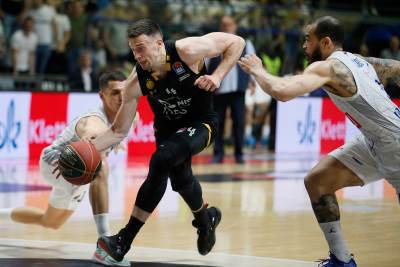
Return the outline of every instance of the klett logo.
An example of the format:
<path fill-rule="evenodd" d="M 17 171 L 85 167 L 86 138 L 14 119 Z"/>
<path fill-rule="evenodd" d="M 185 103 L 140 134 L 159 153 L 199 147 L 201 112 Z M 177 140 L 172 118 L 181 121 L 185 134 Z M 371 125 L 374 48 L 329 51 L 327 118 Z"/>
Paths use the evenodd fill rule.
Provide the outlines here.
<path fill-rule="evenodd" d="M 38 119 L 34 120 L 31 120 L 29 126 L 29 142 L 35 144 L 49 144 L 53 142 L 59 134 L 61 134 L 64 129 L 67 125 L 63 122 L 56 122 L 52 125 L 53 124 L 46 124 L 46 123 L 45 119 Z"/>
<path fill-rule="evenodd" d="M 17 147 L 17 139 L 21 131 L 21 122 L 19 121 L 15 121 L 15 105 L 14 100 L 11 100 L 8 106 L 6 118 L 5 122 L 1 121 L 0 122 L 0 149 L 6 148 L 10 151 L 12 149 L 16 149 Z"/>
<path fill-rule="evenodd" d="M 339 140 L 343 140 L 345 139 L 346 131 L 345 122 L 333 122 L 329 119 L 322 121 L 321 130 L 321 139 L 334 141 Z"/>
<path fill-rule="evenodd" d="M 312 111 L 310 103 L 307 108 L 304 121 L 298 121 L 297 126 L 297 130 L 300 137 L 299 143 L 302 144 L 309 144 L 313 143 L 313 136 L 315 132 L 316 128 L 316 122 L 312 120 Z"/>

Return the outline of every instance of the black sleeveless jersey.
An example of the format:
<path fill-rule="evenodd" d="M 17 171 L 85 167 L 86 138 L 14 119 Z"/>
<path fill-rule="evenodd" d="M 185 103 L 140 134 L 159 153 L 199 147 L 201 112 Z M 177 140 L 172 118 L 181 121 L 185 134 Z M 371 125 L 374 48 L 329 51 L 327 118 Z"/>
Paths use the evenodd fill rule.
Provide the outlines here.
<path fill-rule="evenodd" d="M 156 131 L 165 127 L 170 128 L 184 127 L 188 122 L 198 121 L 210 124 L 211 127 L 216 128 L 217 116 L 213 109 L 212 93 L 199 88 L 193 84 L 199 76 L 206 74 L 206 66 L 203 66 L 202 70 L 197 74 L 193 72 L 179 56 L 176 50 L 175 41 L 165 41 L 166 55 L 166 63 L 167 73 L 164 78 L 159 79 L 150 72 L 143 70 L 138 63 L 136 69 L 142 93 L 147 96 L 150 105 L 155 116 L 155 125 Z"/>

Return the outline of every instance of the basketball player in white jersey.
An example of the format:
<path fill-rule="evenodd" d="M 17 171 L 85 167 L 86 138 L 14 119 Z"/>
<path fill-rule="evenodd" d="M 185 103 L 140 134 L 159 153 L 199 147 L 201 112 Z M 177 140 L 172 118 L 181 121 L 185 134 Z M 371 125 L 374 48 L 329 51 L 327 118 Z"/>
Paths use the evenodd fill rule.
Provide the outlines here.
<path fill-rule="evenodd" d="M 121 90 L 112 88 L 112 82 L 125 80 L 125 76 L 120 72 L 109 72 L 101 75 L 99 79 L 100 89 L 99 95 L 103 103 L 101 106 L 86 113 L 76 118 L 70 123 L 66 127 L 53 143 L 42 151 L 40 158 L 40 172 L 43 177 L 52 187 L 49 199 L 49 203 L 48 207 L 45 211 L 34 207 L 23 207 L 11 209 L 8 213 L 12 220 L 16 222 L 28 224 L 36 224 L 47 228 L 58 229 L 69 219 L 80 203 L 89 189 L 89 197 L 99 237 L 104 236 L 111 235 L 108 217 L 108 176 L 109 172 L 107 160 L 107 152 L 102 155 L 102 167 L 99 175 L 89 184 L 80 186 L 74 185 L 68 182 L 54 170 L 61 151 L 67 144 L 82 139 L 87 139 L 105 132 L 111 125 L 122 102 Z M 120 266 L 130 266 L 129 262 L 125 260 L 119 262 L 113 262 L 113 265 Z"/>
<path fill-rule="evenodd" d="M 400 61 L 372 58 L 366 58 L 343 51 L 344 30 L 339 21 L 332 17 L 322 17 L 306 27 L 304 49 L 310 63 L 303 74 L 294 76 L 284 79 L 265 72 L 260 59 L 253 55 L 242 57 L 239 63 L 244 70 L 253 75 L 265 92 L 280 101 L 287 101 L 319 88 L 323 87 L 334 102 L 360 130 L 361 134 L 352 141 L 333 151 L 321 160 L 308 174 L 305 179 L 305 185 L 309 195 L 315 215 L 328 243 L 330 250 L 330 258 L 321 262 L 319 266 L 338 266 L 349 267 L 357 266 L 348 249 L 342 235 L 338 202 L 335 196 L 335 191 L 348 186 L 361 186 L 385 177 L 399 193 L 400 189 L 400 111 L 394 103 L 390 100 L 383 87 L 388 79 L 392 79 L 400 85 Z"/>

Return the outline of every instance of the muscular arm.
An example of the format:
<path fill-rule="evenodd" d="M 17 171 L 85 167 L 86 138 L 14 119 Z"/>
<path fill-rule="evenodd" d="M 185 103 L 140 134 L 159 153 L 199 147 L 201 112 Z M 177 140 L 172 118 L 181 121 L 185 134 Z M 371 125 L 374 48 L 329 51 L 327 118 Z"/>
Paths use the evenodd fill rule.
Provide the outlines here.
<path fill-rule="evenodd" d="M 119 82 L 113 82 L 113 86 L 122 90 L 122 103 L 119 109 L 115 119 L 111 127 L 103 134 L 98 137 L 94 140 L 92 142 L 96 148 L 100 151 L 102 151 L 113 145 L 117 144 L 123 140 L 128 134 L 131 126 L 135 117 L 138 97 L 142 95 L 139 84 L 137 74 L 135 68 L 130 75 L 125 81 Z"/>
<path fill-rule="evenodd" d="M 330 82 L 329 63 L 325 62 L 316 62 L 307 67 L 303 74 L 291 76 L 287 78 L 283 78 L 275 76 L 266 72 L 262 66 L 261 60 L 253 54 L 242 58 L 239 63 L 243 70 L 254 76 L 254 77 L 264 91 L 279 101 L 287 101 L 315 90 Z"/>
<path fill-rule="evenodd" d="M 368 57 L 364 59 L 371 64 L 372 64 L 379 78 L 383 84 L 386 84 L 388 79 L 390 79 L 394 81 L 399 87 L 400 85 L 400 61 L 389 59 L 376 58 L 372 57 Z"/>
<path fill-rule="evenodd" d="M 177 50 L 182 59 L 189 65 L 194 65 L 198 66 L 200 62 L 203 62 L 204 58 L 212 58 L 222 54 L 222 60 L 217 68 L 212 75 L 216 84 L 212 87 L 207 86 L 207 82 L 199 78 L 194 85 L 196 85 L 207 90 L 214 90 L 219 87 L 220 83 L 229 71 L 237 62 L 245 46 L 245 42 L 243 38 L 235 35 L 221 32 L 213 32 L 200 37 L 190 37 L 179 40 L 176 43 Z"/>

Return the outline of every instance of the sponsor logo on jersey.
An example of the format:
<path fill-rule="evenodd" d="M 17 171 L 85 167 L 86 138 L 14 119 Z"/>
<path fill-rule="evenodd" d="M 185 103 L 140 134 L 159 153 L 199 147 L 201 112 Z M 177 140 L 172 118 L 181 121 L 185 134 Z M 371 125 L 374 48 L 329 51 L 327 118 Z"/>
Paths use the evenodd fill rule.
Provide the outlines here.
<path fill-rule="evenodd" d="M 180 83 L 181 82 L 191 76 L 190 75 L 189 73 L 188 73 L 184 75 L 180 77 L 179 78 Z"/>
<path fill-rule="evenodd" d="M 352 60 L 356 65 L 359 69 L 360 68 L 364 67 L 364 63 L 362 62 L 361 61 L 358 57 L 353 58 Z"/>
<path fill-rule="evenodd" d="M 172 67 L 174 71 L 177 75 L 181 75 L 181 74 L 185 73 L 185 71 L 184 67 L 183 67 L 181 62 L 177 61 L 179 62 L 175 62 Z"/>
<path fill-rule="evenodd" d="M 146 81 L 146 88 L 150 90 L 152 90 L 153 89 L 155 85 L 154 81 L 153 81 L 149 79 Z"/>

